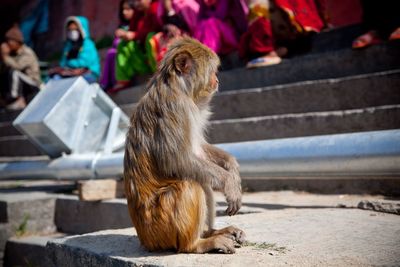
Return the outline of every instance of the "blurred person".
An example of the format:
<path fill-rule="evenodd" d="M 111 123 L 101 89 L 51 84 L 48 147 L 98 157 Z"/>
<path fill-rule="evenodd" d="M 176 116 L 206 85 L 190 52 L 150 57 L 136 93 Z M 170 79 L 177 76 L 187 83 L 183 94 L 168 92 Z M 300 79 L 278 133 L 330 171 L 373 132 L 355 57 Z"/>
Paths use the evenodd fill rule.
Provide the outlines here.
<path fill-rule="evenodd" d="M 248 11 L 247 6 L 243 0 L 198 0 L 200 7 L 197 26 L 193 34 L 194 37 L 207 46 L 219 55 L 226 55 L 237 50 L 239 42 L 239 38 L 242 33 L 246 31 L 247 27 L 247 23 L 246 16 Z"/>
<path fill-rule="evenodd" d="M 21 19 L 20 28 L 23 34 L 24 38 L 25 44 L 31 47 L 34 47 L 34 41 L 38 41 L 36 37 L 47 32 L 49 28 L 49 0 L 31 0 L 29 1 L 25 1 L 24 5 L 22 6 L 20 15 Z"/>
<path fill-rule="evenodd" d="M 288 55 L 289 52 L 294 53 L 299 52 L 307 48 L 311 36 L 324 28 L 325 24 L 319 13 L 317 5 L 314 0 L 249 0 L 249 29 L 241 36 L 239 51 L 240 56 L 250 60 L 247 64 L 248 68 L 267 66 L 277 64 L 281 62 L 281 56 Z"/>
<path fill-rule="evenodd" d="M 251 60 L 247 64 L 248 69 L 249 68 L 272 65 L 280 63 L 281 59 L 275 50 L 275 41 L 273 37 L 272 30 L 269 8 L 269 0 L 251 0 L 249 3 L 249 16 L 248 14 L 249 25 L 248 30 L 241 36 L 239 48 L 239 54 L 242 58 Z"/>
<path fill-rule="evenodd" d="M 59 66 L 49 70 L 49 75 L 56 79 L 65 77 L 82 76 L 90 83 L 96 82 L 99 76 L 100 70 L 100 63 L 98 53 L 94 43 L 90 37 L 89 24 L 87 18 L 80 16 L 70 16 L 65 21 L 66 40 L 64 45 L 62 57 L 60 61 Z"/>
<path fill-rule="evenodd" d="M 195 0 L 161 0 L 159 6 L 158 15 L 163 24 L 170 24 L 174 25 L 180 29 L 180 30 L 192 35 L 197 25 L 198 14 L 200 9 L 199 3 Z"/>
<path fill-rule="evenodd" d="M 39 65 L 37 57 L 33 50 L 24 44 L 23 35 L 18 26 L 15 25 L 5 33 L 5 42 L 1 44 L 1 52 L 0 71 L 2 83 L 1 92 L 2 97 L 6 104 L 6 109 L 13 110 L 23 109 L 32 97 L 39 91 L 39 87 L 41 82 Z"/>
<path fill-rule="evenodd" d="M 110 91 L 114 92 L 128 87 L 131 83 L 135 75 L 150 74 L 156 70 L 156 61 L 152 56 L 151 47 L 149 40 L 153 35 L 161 30 L 161 25 L 157 15 L 158 5 L 158 1 L 144 0 L 135 0 L 134 5 L 134 16 L 130 23 L 129 30 L 120 35 L 121 41 L 118 45 L 117 49 L 116 66 L 116 75 L 117 85 Z"/>
<path fill-rule="evenodd" d="M 151 48 L 152 58 L 154 58 L 157 64 L 158 65 L 163 58 L 165 54 L 168 50 L 168 47 L 176 40 L 181 37 L 185 36 L 186 34 L 183 30 L 176 25 L 169 23 L 170 24 L 165 24 L 162 31 L 157 33 L 150 38 L 149 41 Z"/>
<path fill-rule="evenodd" d="M 115 72 L 116 72 L 115 65 L 117 50 L 118 45 L 121 40 L 120 36 L 123 36 L 129 29 L 129 25 L 134 15 L 134 0 L 122 0 L 119 4 L 119 25 L 115 32 L 115 37 L 111 48 L 107 50 L 107 53 L 100 81 L 102 88 L 106 90 L 113 87 L 116 83 Z"/>
<path fill-rule="evenodd" d="M 361 1 L 363 12 L 363 23 L 365 28 L 367 32 L 364 34 L 358 37 L 353 41 L 352 46 L 354 49 L 358 49 L 367 47 L 371 45 L 381 43 L 383 39 L 388 39 L 389 41 L 396 40 L 400 40 L 400 14 L 399 16 L 400 5 L 399 1 L 381 0 L 383 1 L 365 0 Z"/>

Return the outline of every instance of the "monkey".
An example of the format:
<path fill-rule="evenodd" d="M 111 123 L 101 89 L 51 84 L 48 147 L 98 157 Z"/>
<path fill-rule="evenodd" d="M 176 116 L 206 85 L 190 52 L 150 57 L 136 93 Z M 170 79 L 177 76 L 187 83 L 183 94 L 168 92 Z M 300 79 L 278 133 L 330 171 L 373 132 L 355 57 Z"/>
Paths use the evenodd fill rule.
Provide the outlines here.
<path fill-rule="evenodd" d="M 205 253 L 210 252 L 235 253 L 235 248 L 244 242 L 245 232 L 233 226 L 217 230 L 213 228 L 215 216 L 213 190 L 219 190 L 224 193 L 228 206 L 226 213 L 231 216 L 236 214 L 241 206 L 242 189 L 238 163 L 232 155 L 206 142 L 205 132 L 211 112 L 209 103 L 219 86 L 217 73 L 220 62 L 217 55 L 198 41 L 188 37 L 184 37 L 171 44 L 157 71 L 146 85 L 148 91 L 140 100 L 130 119 L 130 126 L 127 133 L 124 161 L 124 181 L 129 213 L 141 244 L 149 251 L 173 250 L 179 253 Z"/>

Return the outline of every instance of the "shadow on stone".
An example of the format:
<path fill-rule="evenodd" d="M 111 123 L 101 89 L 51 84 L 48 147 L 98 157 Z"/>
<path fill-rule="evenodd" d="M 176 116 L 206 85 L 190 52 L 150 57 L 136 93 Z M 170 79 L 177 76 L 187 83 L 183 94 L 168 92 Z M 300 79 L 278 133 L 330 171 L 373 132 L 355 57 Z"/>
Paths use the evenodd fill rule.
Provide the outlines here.
<path fill-rule="evenodd" d="M 262 208 L 268 210 L 274 210 L 293 209 L 318 209 L 335 208 L 335 206 L 331 206 L 311 205 L 297 205 L 299 206 L 293 205 L 271 204 L 263 203 L 254 203 L 242 202 L 243 206 L 246 206 L 256 208 Z M 221 205 L 224 203 L 220 202 L 217 204 Z"/>
<path fill-rule="evenodd" d="M 97 235 L 86 235 L 73 237 L 66 240 L 63 244 L 67 246 L 72 247 L 81 248 L 89 252 L 93 252 L 93 253 L 111 257 L 116 257 L 133 258 L 151 256 L 158 256 L 174 254 L 173 252 L 149 252 L 141 245 L 139 240 L 137 236 L 132 235 L 112 234 L 101 234 Z"/>

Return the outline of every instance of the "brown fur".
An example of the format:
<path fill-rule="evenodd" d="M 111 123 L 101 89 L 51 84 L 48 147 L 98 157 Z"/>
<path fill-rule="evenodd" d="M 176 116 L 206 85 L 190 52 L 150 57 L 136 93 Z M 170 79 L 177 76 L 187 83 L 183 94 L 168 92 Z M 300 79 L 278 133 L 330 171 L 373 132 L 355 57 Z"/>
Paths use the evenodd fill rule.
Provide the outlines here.
<path fill-rule="evenodd" d="M 203 253 L 214 250 L 220 250 L 226 253 L 233 253 L 235 242 L 242 243 L 245 234 L 237 228 L 229 227 L 219 230 L 214 230 L 213 225 L 215 213 L 212 189 L 222 190 L 226 196 L 228 204 L 227 214 L 234 215 L 241 207 L 241 192 L 240 179 L 237 162 L 232 156 L 206 142 L 203 133 L 209 117 L 208 106 L 211 98 L 218 88 L 217 69 L 219 65 L 219 59 L 212 51 L 193 39 L 184 38 L 172 45 L 160 65 L 159 70 L 148 84 L 148 92 L 141 100 L 131 118 L 131 126 L 127 135 L 124 168 L 125 187 L 130 215 L 142 245 L 151 251 L 173 249 L 179 252 Z"/>

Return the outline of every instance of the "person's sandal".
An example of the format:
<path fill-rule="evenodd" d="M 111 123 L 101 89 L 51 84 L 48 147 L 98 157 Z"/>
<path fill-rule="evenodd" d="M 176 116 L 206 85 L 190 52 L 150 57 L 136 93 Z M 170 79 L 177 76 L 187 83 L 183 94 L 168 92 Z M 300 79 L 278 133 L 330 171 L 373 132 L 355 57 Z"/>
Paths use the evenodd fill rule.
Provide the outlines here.
<path fill-rule="evenodd" d="M 389 38 L 390 41 L 397 40 L 399 40 L 400 38 L 400 27 L 397 28 L 397 29 L 392 32 Z"/>
<path fill-rule="evenodd" d="M 6 109 L 11 111 L 12 110 L 21 110 L 25 108 L 26 107 L 26 103 L 25 98 L 21 96 L 22 97 L 18 97 L 15 101 L 11 103 L 6 106 Z"/>
<path fill-rule="evenodd" d="M 359 49 L 367 47 L 373 45 L 381 43 L 382 41 L 376 34 L 374 31 L 370 31 L 358 37 L 353 41 L 352 46 L 353 49 Z"/>
<path fill-rule="evenodd" d="M 262 57 L 256 58 L 252 60 L 247 63 L 246 68 L 254 68 L 268 66 L 279 64 L 282 60 L 280 57 L 276 56 L 270 57 L 272 56 L 264 56 L 266 57 Z"/>

